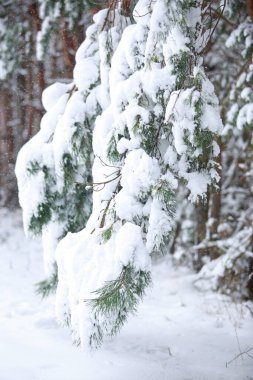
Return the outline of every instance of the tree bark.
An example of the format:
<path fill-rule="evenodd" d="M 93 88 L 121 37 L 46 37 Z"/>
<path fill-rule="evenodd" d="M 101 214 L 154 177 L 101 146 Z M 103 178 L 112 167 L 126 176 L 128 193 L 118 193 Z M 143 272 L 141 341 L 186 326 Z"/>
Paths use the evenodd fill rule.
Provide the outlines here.
<path fill-rule="evenodd" d="M 0 150 L 1 154 L 0 165 L 0 187 L 1 191 L 0 196 L 0 204 L 7 206 L 16 205 L 15 191 L 11 185 L 13 180 L 14 175 L 13 171 L 14 165 L 14 140 L 13 129 L 11 123 L 12 119 L 11 94 L 8 88 L 2 88 L 0 94 L 0 102 L 1 106 L 0 119 Z"/>
<path fill-rule="evenodd" d="M 210 213 L 209 217 L 211 218 L 211 223 L 209 229 L 209 239 L 214 241 L 217 237 L 217 232 L 218 226 L 220 222 L 221 206 L 221 197 L 222 175 L 222 147 L 221 138 L 219 138 L 217 142 L 219 146 L 220 150 L 220 154 L 219 155 L 215 160 L 217 164 L 217 170 L 220 176 L 220 179 L 217 185 L 217 188 L 213 190 L 212 191 L 210 195 Z"/>
<path fill-rule="evenodd" d="M 195 241 L 195 245 L 199 245 L 200 244 L 205 240 L 207 231 L 208 212 L 209 210 L 209 192 L 208 192 L 206 200 L 199 199 L 199 200 L 195 206 L 196 218 L 196 226 Z M 202 257 L 208 254 L 208 252 L 207 248 L 203 247 L 196 249 L 195 256 L 193 262 L 194 266 L 197 271 L 200 270 L 203 264 L 202 259 Z"/>
<path fill-rule="evenodd" d="M 72 78 L 74 65 L 75 63 L 75 41 L 72 35 L 68 32 L 66 23 L 64 23 L 63 27 L 62 27 L 60 32 L 62 40 L 63 54 L 63 58 L 65 67 L 65 71 L 64 73 L 66 78 Z"/>
<path fill-rule="evenodd" d="M 32 37 L 33 51 L 33 57 L 30 61 L 26 63 L 27 74 L 26 75 L 26 94 L 27 98 L 26 107 L 26 119 L 27 137 L 30 138 L 38 131 L 39 123 L 42 116 L 42 106 L 41 101 L 42 93 L 45 88 L 45 79 L 44 66 L 43 62 L 36 60 L 36 37 L 37 33 L 41 30 L 42 23 L 39 14 L 38 5 L 36 1 L 29 6 L 28 11 L 30 14 L 32 19 L 33 27 L 34 32 Z M 39 107 L 37 106 L 39 101 Z M 32 79 L 35 78 L 35 81 Z"/>
<path fill-rule="evenodd" d="M 251 16 L 252 22 L 253 20 L 253 0 L 246 0 L 247 7 L 250 18 Z"/>
<path fill-rule="evenodd" d="M 33 80 L 32 82 L 33 76 L 32 69 L 33 69 L 32 65 L 32 61 L 27 63 L 26 74 L 26 83 L 25 94 L 26 98 L 25 115 L 25 127 L 27 131 L 27 137 L 29 140 L 32 136 L 33 124 L 33 112 L 34 112 L 32 104 L 33 100 Z"/>

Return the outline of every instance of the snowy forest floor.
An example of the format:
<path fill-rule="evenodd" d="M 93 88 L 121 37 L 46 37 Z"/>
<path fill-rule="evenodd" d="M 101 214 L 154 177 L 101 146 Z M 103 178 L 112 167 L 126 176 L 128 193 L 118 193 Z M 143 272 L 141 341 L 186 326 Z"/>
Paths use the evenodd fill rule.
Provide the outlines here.
<path fill-rule="evenodd" d="M 253 380 L 253 359 L 242 353 L 253 347 L 253 319 L 246 304 L 234 304 L 227 297 L 212 293 L 201 293 L 193 287 L 194 274 L 185 269 L 174 269 L 168 258 L 155 266 L 153 277 L 154 283 L 140 307 L 137 315 L 130 318 L 128 323 L 116 338 L 105 343 L 101 349 L 91 355 L 72 345 L 69 331 L 58 326 L 54 318 L 54 297 L 42 300 L 34 293 L 34 284 L 44 278 L 40 239 L 26 240 L 22 229 L 21 212 L 11 212 L 1 208 L 0 216 L 0 380 L 158 380 Z"/>

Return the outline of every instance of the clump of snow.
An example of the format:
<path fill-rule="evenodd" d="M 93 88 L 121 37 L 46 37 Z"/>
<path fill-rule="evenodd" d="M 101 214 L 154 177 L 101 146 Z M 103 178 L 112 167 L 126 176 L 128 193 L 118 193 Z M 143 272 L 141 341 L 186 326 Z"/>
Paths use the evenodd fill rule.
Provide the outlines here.
<path fill-rule="evenodd" d="M 225 253 L 216 259 L 209 262 L 203 266 L 203 267 L 196 277 L 194 284 L 199 290 L 206 291 L 208 290 L 219 291 L 234 297 L 236 299 L 240 299 L 243 295 L 247 297 L 248 269 L 253 256 L 249 249 L 250 243 L 252 238 L 253 232 L 252 228 L 250 227 L 240 231 L 234 236 L 225 240 L 219 244 L 220 247 Z M 227 285 L 227 281 L 229 281 L 229 288 Z"/>
<path fill-rule="evenodd" d="M 136 270 L 150 270 L 150 258 L 147 252 L 143 241 L 141 228 L 140 227 L 128 222 L 122 226 L 119 230 L 115 240 L 115 254 L 121 264 L 127 266 L 130 262 L 134 264 Z"/>
<path fill-rule="evenodd" d="M 253 120 L 253 103 L 249 103 L 245 105 L 240 109 L 240 110 L 237 117 L 237 127 L 242 130 L 245 126 L 250 125 L 252 124 Z"/>
<path fill-rule="evenodd" d="M 189 38 L 183 35 L 182 30 L 176 26 L 174 26 L 170 31 L 167 41 L 166 51 L 166 55 L 171 56 L 176 55 L 182 52 L 183 51 L 189 51 L 189 47 L 187 46 L 190 42 Z"/>
<path fill-rule="evenodd" d="M 207 189 L 210 182 L 210 177 L 207 173 L 193 172 L 191 173 L 184 173 L 184 177 L 186 178 L 187 182 L 187 188 L 190 190 L 190 194 L 189 199 L 193 202 L 199 201 L 198 200 L 199 195 L 201 197 L 202 195 L 207 193 Z"/>
<path fill-rule="evenodd" d="M 138 1 L 133 11 L 133 16 L 136 23 L 143 24 L 148 24 L 151 16 L 153 5 L 149 0 L 142 0 Z"/>
<path fill-rule="evenodd" d="M 45 180 L 46 173 L 42 170 L 45 164 L 52 172 L 54 169 L 54 165 L 52 143 L 52 139 L 55 129 L 57 123 L 60 119 L 64 111 L 68 97 L 65 93 L 67 89 L 67 85 L 64 92 L 54 104 L 48 113 L 43 116 L 41 123 L 41 130 L 28 143 L 23 146 L 18 155 L 16 163 L 15 172 L 17 177 L 19 190 L 19 201 L 23 210 L 24 226 L 26 233 L 28 233 L 32 216 L 37 215 L 40 205 L 44 203 L 46 195 Z"/>
<path fill-rule="evenodd" d="M 63 83 L 56 82 L 44 90 L 42 96 L 42 103 L 46 111 L 50 110 L 57 102 L 60 98 L 63 95 L 71 89 L 72 85 Z"/>
<path fill-rule="evenodd" d="M 144 192 L 151 188 L 152 185 L 157 181 L 160 176 L 160 170 L 159 165 L 157 160 L 148 156 L 142 148 L 129 152 L 129 153 L 125 161 L 125 164 L 122 170 L 121 184 L 128 194 L 136 194 Z"/>

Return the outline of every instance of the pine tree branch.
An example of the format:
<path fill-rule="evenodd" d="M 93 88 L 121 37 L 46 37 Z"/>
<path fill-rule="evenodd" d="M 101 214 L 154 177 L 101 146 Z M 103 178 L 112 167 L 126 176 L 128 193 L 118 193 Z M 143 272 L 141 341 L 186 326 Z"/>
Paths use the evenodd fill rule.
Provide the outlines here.
<path fill-rule="evenodd" d="M 56 292 L 58 281 L 58 269 L 56 261 L 53 266 L 53 271 L 50 277 L 42 281 L 35 284 L 36 288 L 36 290 L 35 290 L 37 295 L 41 295 L 42 298 L 44 298 L 50 295 L 51 294 Z"/>
<path fill-rule="evenodd" d="M 123 267 L 119 276 L 114 280 L 105 282 L 104 286 L 94 291 L 95 298 L 82 300 L 90 307 L 94 317 L 94 331 L 90 337 L 90 344 L 91 348 L 98 348 L 102 343 L 104 336 L 112 336 L 119 332 L 130 314 L 134 314 L 136 311 L 138 303 L 142 300 L 147 286 L 151 285 L 151 274 L 142 270 L 136 270 L 133 265 L 130 263 Z"/>

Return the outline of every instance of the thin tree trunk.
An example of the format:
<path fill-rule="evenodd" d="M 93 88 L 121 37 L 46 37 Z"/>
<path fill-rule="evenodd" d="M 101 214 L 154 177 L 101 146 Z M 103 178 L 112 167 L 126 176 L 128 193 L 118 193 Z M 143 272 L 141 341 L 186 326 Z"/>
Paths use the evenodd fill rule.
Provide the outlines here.
<path fill-rule="evenodd" d="M 41 99 L 43 90 L 45 89 L 45 79 L 44 70 L 44 66 L 43 62 L 39 61 L 38 63 L 37 61 L 37 71 L 36 78 L 38 86 L 38 95 L 39 99 Z"/>
<path fill-rule="evenodd" d="M 26 73 L 26 80 L 25 95 L 26 99 L 25 114 L 25 125 L 27 132 L 27 137 L 28 139 L 32 137 L 33 125 L 33 116 L 34 110 L 32 105 L 33 99 L 33 71 L 32 62 L 28 62 L 26 66 L 27 66 Z"/>
<path fill-rule="evenodd" d="M 65 70 L 64 75 L 67 78 L 72 78 L 74 65 L 75 63 L 75 42 L 73 38 L 69 32 L 68 32 L 66 23 L 64 23 L 63 27 L 60 32 L 61 34 L 62 42 L 63 54 L 63 58 L 65 66 Z"/>
<path fill-rule="evenodd" d="M 199 200 L 195 206 L 196 216 L 196 226 L 195 241 L 195 245 L 198 245 L 204 241 L 206 237 L 207 229 L 207 225 L 209 210 L 209 192 L 207 195 L 207 199 L 205 200 Z M 208 251 L 206 247 L 200 247 L 202 248 L 197 248 L 193 262 L 194 262 L 194 266 L 196 270 L 200 270 L 203 264 L 202 259 L 203 256 L 207 255 Z"/>
<path fill-rule="evenodd" d="M 39 126 L 39 122 L 42 116 L 42 106 L 41 101 L 42 93 L 45 88 L 45 75 L 44 64 L 40 61 L 36 61 L 36 47 L 35 49 L 36 41 L 36 37 L 37 33 L 41 30 L 42 24 L 39 14 L 37 2 L 33 2 L 29 7 L 29 13 L 32 15 L 33 29 L 35 32 L 32 37 L 33 49 L 33 58 L 27 66 L 27 83 L 28 99 L 27 109 L 28 107 L 27 125 L 30 138 L 37 131 Z M 33 84 L 33 78 L 37 79 Z M 40 107 L 37 106 L 39 100 Z"/>
<path fill-rule="evenodd" d="M 222 163 L 221 159 L 222 151 L 222 145 L 220 137 L 217 142 L 220 148 L 220 154 L 215 160 L 217 164 L 217 170 L 220 176 L 220 180 L 217 185 L 217 188 L 213 190 L 212 191 L 210 195 L 210 213 L 209 217 L 211 221 L 209 228 L 209 237 L 207 237 L 211 240 L 215 240 L 217 237 L 217 232 L 218 226 L 220 222 L 221 206 L 221 196 L 222 174 Z"/>
<path fill-rule="evenodd" d="M 1 190 L 0 197 L 0 204 L 7 206 L 16 205 L 15 192 L 12 185 L 12 181 L 14 176 L 13 170 L 14 164 L 14 138 L 13 131 L 11 123 L 12 119 L 11 98 L 11 94 L 8 88 L 2 88 L 0 94 L 1 113 L 0 114 L 0 150 L 1 154 L 0 167 L 0 186 Z"/>
<path fill-rule="evenodd" d="M 247 7 L 250 18 L 251 16 L 252 22 L 253 20 L 253 0 L 246 0 Z"/>

